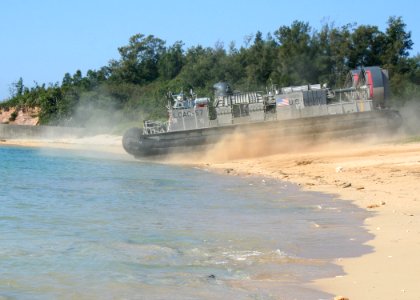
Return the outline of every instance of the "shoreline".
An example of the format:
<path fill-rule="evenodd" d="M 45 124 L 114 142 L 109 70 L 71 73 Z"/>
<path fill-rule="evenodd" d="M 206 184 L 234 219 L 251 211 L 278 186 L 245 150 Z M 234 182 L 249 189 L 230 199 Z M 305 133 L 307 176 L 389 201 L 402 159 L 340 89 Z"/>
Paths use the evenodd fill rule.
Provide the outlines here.
<path fill-rule="evenodd" d="M 310 287 L 335 295 L 341 295 L 350 299 L 418 299 L 420 292 L 418 281 L 420 262 L 418 255 L 420 248 L 420 141 L 411 143 L 385 144 L 334 144 L 294 153 L 287 153 L 255 158 L 233 160 L 229 162 L 214 162 L 201 164 L 201 167 L 236 176 L 251 176 L 255 175 L 287 181 L 297 184 L 304 190 L 321 192 L 334 195 L 343 201 L 350 201 L 360 207 L 374 213 L 364 223 L 367 231 L 375 236 L 366 245 L 373 247 L 373 252 L 360 257 L 337 259 L 334 263 L 343 268 L 345 275 L 332 278 L 323 278 L 310 283 Z"/>
<path fill-rule="evenodd" d="M 39 139 L 0 139 L 0 146 L 7 146 L 30 147 L 39 148 L 63 149 L 84 151 L 114 153 L 124 155 L 126 154 L 122 146 L 122 136 L 108 135 L 103 134 L 90 137 L 76 138 Z"/>
<path fill-rule="evenodd" d="M 320 192 L 333 195 L 343 201 L 351 201 L 356 205 L 373 213 L 364 223 L 367 231 L 375 237 L 365 244 L 372 247 L 373 252 L 359 257 L 336 259 L 333 263 L 341 267 L 345 274 L 332 278 L 323 278 L 310 283 L 309 287 L 334 295 L 341 295 L 350 299 L 418 299 L 420 288 L 418 284 L 418 273 L 420 269 L 420 260 L 417 256 L 420 251 L 420 169 L 420 142 L 402 143 L 388 143 L 378 144 L 330 143 L 321 147 L 317 147 L 279 154 L 249 158 L 215 161 L 205 155 L 200 159 L 188 162 L 175 159 L 168 162 L 171 163 L 197 166 L 201 168 L 234 176 L 261 176 L 298 184 L 303 190 Z M 38 147 L 101 152 L 122 155 L 128 159 L 133 159 L 121 148 L 121 137 L 104 135 L 90 138 L 53 140 L 1 140 L 0 145 L 30 147 Z"/>

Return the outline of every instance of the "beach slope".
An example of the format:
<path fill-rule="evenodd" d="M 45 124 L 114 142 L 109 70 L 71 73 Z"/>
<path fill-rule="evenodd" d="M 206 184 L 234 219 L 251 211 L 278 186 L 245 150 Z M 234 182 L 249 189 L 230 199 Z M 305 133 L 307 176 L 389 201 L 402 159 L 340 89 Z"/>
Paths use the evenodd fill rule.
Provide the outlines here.
<path fill-rule="evenodd" d="M 365 220 L 366 229 L 374 235 L 374 239 L 367 243 L 375 250 L 361 257 L 337 259 L 336 264 L 343 267 L 344 275 L 318 280 L 310 284 L 334 295 L 342 295 L 351 299 L 420 299 L 420 287 L 419 283 L 420 271 L 420 142 L 402 142 L 396 143 L 368 144 L 343 143 L 331 144 L 304 150 L 262 157 L 236 160 L 225 162 L 206 162 L 203 166 L 233 175 L 255 175 L 271 177 L 296 183 L 306 190 L 335 194 L 337 198 L 352 201 L 359 206 L 373 212 L 371 217 Z"/>

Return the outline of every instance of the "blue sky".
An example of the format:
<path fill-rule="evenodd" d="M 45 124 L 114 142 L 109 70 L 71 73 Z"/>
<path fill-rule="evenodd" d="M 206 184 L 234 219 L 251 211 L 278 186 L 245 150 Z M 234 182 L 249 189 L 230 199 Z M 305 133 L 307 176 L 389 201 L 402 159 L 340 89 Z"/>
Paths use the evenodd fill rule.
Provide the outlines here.
<path fill-rule="evenodd" d="M 374 25 L 385 31 L 388 16 L 402 16 L 408 30 L 411 31 L 414 44 L 412 56 L 420 52 L 420 2 L 404 0 L 394 1 L 378 0 L 362 1 L 358 0 L 346 1 L 320 0 L 316 1 L 302 0 L 297 1 L 265 0 L 223 0 L 179 0 L 175 1 L 153 0 L 149 1 L 121 0 L 0 0 L 0 100 L 8 97 L 10 84 L 22 77 L 26 86 L 33 86 L 34 81 L 39 83 L 60 82 L 66 72 L 73 74 L 78 68 L 84 73 L 89 69 L 97 69 L 107 64 L 109 60 L 119 58 L 117 48 L 127 44 L 129 37 L 137 33 L 152 34 L 166 41 L 168 46 L 178 40 L 182 40 L 187 47 L 199 45 L 212 46 L 219 41 L 227 45 L 232 41 L 241 47 L 245 36 L 261 31 L 264 35 L 273 32 L 283 25 L 289 25 L 295 20 L 308 22 L 315 29 L 319 29 L 323 23 L 332 22 L 339 26 L 351 23 Z"/>

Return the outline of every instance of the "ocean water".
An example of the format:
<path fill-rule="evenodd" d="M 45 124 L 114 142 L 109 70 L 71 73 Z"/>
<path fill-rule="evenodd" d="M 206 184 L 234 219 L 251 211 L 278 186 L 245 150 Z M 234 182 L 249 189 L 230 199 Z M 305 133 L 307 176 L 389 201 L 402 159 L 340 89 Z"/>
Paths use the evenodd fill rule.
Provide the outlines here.
<path fill-rule="evenodd" d="M 330 299 L 332 296 L 307 288 L 306 283 L 315 278 L 340 275 L 342 271 L 331 262 L 334 258 L 358 256 L 371 250 L 363 243 L 372 238 L 362 226 L 367 213 L 346 201 L 338 201 L 332 196 L 316 193 L 303 192 L 291 184 L 259 178 L 242 178 L 212 174 L 204 170 L 135 161 L 117 156 L 76 151 L 10 147 L 2 146 L 0 153 L 0 299 Z"/>

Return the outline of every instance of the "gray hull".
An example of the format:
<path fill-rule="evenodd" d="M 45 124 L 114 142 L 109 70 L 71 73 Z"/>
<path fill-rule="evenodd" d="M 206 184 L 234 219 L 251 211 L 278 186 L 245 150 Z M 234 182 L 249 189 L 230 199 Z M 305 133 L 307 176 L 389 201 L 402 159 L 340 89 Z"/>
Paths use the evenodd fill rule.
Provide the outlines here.
<path fill-rule="evenodd" d="M 350 136 L 367 134 L 368 133 L 378 133 L 396 130 L 402 123 L 400 115 L 397 111 L 387 110 L 381 110 L 379 111 L 374 111 L 313 117 L 285 120 L 259 122 L 180 131 L 143 135 L 141 128 L 131 128 L 123 136 L 123 147 L 130 154 L 138 158 L 194 151 L 199 151 L 233 135 L 238 132 L 242 134 L 250 147 L 264 135 L 264 142 L 269 142 L 277 143 L 283 139 L 290 137 L 306 139 L 311 139 L 319 137 L 333 137 L 344 138 Z"/>

